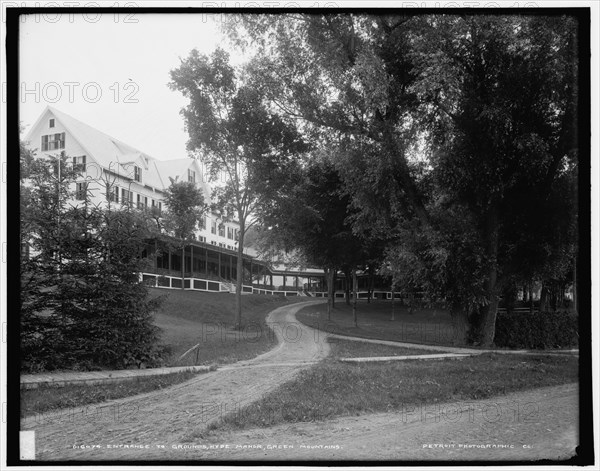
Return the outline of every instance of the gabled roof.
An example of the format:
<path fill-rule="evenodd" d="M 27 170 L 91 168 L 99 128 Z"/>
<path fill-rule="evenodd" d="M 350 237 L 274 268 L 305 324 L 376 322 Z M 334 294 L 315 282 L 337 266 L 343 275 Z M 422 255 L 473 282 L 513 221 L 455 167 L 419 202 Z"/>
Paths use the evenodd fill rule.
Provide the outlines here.
<path fill-rule="evenodd" d="M 92 127 L 49 105 L 31 128 L 28 134 L 28 138 L 37 127 L 44 116 L 50 113 L 62 124 L 69 133 L 90 156 L 102 167 L 125 176 L 132 176 L 133 165 L 139 165 L 143 170 L 142 183 L 161 190 L 166 189 L 170 184 L 169 176 L 174 179 L 187 180 L 187 169 L 193 165 L 197 167 L 196 171 L 201 172 L 197 162 L 188 158 L 165 161 L 159 160 L 135 148 Z M 203 188 L 206 192 L 206 185 L 198 180 Z M 201 177 L 197 173 L 197 178 Z"/>

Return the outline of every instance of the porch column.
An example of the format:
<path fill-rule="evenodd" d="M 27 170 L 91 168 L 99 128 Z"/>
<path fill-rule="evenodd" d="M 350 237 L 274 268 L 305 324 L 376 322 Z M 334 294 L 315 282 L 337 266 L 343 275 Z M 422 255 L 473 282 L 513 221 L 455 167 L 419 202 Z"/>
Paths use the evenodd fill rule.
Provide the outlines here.
<path fill-rule="evenodd" d="M 205 247 L 205 274 L 207 278 L 208 276 L 208 248 Z"/>

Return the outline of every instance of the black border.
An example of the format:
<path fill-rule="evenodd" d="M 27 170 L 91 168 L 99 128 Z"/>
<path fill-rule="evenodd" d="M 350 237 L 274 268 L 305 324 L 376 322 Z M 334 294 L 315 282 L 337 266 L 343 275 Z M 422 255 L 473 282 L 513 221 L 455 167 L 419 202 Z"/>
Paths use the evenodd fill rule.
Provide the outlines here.
<path fill-rule="evenodd" d="M 590 18 L 591 7 L 532 8 L 424 8 L 420 9 L 408 8 L 211 8 L 186 7 L 90 8 L 6 7 L 7 93 L 7 176 L 7 195 L 13 195 L 14 204 L 7 204 L 7 247 L 13 250 L 7 250 L 7 314 L 12 320 L 7 327 L 7 390 L 10 407 L 7 407 L 7 465 L 12 466 L 70 466 L 93 465 L 164 466 L 168 465 L 187 466 L 238 466 L 249 465 L 272 466 L 440 466 L 470 466 L 493 465 L 499 466 L 532 465 L 594 465 L 593 437 L 591 321 L 591 131 Z M 433 14 L 498 15 L 507 14 L 542 15 L 571 15 L 579 20 L 579 72 L 578 76 L 579 94 L 578 112 L 579 164 L 578 186 L 579 198 L 579 248 L 577 272 L 578 286 L 580 348 L 580 416 L 580 445 L 577 449 L 578 455 L 566 461 L 410 461 L 70 461 L 20 461 L 19 444 L 20 410 L 19 395 L 20 391 L 19 352 L 20 326 L 16 319 L 20 310 L 20 291 L 19 249 L 19 207 L 14 196 L 19 194 L 19 133 L 19 16 L 29 14 L 114 14 L 115 12 L 136 14 L 263 13 L 275 14 L 288 13 L 322 13 Z M 321 2 L 325 5 L 335 2 Z"/>

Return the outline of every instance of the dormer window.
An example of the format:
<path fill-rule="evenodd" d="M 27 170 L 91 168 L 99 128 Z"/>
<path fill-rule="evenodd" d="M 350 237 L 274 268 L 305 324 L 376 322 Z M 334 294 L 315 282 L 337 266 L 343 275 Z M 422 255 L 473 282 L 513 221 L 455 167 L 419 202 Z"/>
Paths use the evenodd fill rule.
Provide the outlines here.
<path fill-rule="evenodd" d="M 49 119 L 49 128 L 54 128 L 55 126 L 55 119 Z"/>
<path fill-rule="evenodd" d="M 195 171 L 188 169 L 188 182 L 193 183 L 197 182 L 196 181 L 196 178 Z"/>
<path fill-rule="evenodd" d="M 48 151 L 52 150 L 65 149 L 65 133 L 56 133 L 58 134 L 53 134 L 41 136 L 42 144 L 42 151 Z"/>
<path fill-rule="evenodd" d="M 135 166 L 134 167 L 134 180 L 138 182 L 141 182 L 142 178 L 142 171 L 141 167 Z"/>

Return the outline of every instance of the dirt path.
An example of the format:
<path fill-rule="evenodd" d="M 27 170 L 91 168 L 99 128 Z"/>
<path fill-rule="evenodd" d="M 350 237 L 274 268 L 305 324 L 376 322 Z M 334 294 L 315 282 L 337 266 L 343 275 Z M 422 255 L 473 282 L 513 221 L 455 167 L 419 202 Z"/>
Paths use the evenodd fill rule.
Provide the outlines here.
<path fill-rule="evenodd" d="M 190 440 L 195 442 L 209 424 L 223 415 L 235 411 L 252 402 L 291 378 L 303 369 L 327 356 L 329 349 L 325 335 L 297 322 L 294 313 L 308 304 L 323 301 L 313 301 L 280 307 L 269 314 L 267 321 L 278 337 L 279 345 L 274 349 L 254 359 L 240 362 L 167 389 L 110 402 L 65 410 L 52 414 L 43 414 L 22 420 L 21 430 L 35 430 L 36 460 L 142 460 L 178 459 L 182 456 L 170 447 L 174 444 L 180 444 Z"/>

